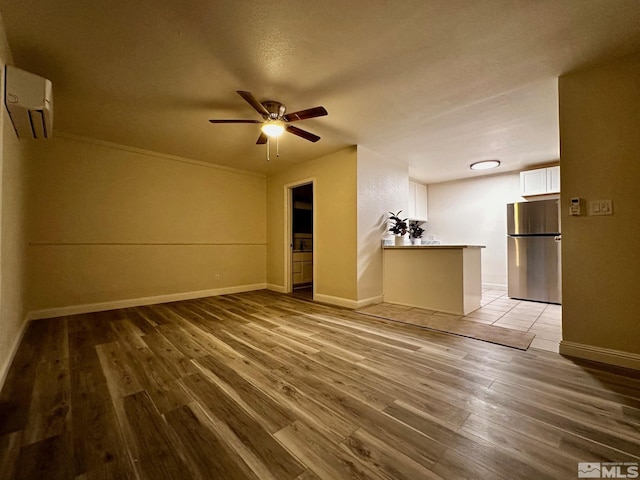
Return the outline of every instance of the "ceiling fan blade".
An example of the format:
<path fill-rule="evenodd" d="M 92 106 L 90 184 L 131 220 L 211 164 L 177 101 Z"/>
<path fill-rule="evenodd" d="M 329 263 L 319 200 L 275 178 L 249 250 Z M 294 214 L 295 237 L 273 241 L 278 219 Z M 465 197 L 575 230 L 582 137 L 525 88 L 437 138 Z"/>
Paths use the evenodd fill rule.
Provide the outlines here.
<path fill-rule="evenodd" d="M 283 119 L 288 122 L 292 122 L 306 119 L 328 115 L 327 110 L 321 106 L 316 107 L 291 113 L 284 115 Z"/>
<path fill-rule="evenodd" d="M 237 91 L 238 94 L 248 103 L 260 114 L 267 117 L 269 116 L 269 111 L 254 97 L 252 93 L 245 91 Z"/>
<path fill-rule="evenodd" d="M 312 142 L 317 142 L 321 137 L 291 125 L 287 125 L 286 127 L 286 131 L 293 134 L 301 137 Z"/>
<path fill-rule="evenodd" d="M 257 120 L 233 120 L 219 119 L 221 120 L 215 119 L 210 119 L 209 122 L 216 124 L 224 124 L 243 123 L 258 124 L 264 122 Z"/>
<path fill-rule="evenodd" d="M 262 131 L 256 142 L 257 145 L 264 144 L 266 144 L 268 140 L 268 136 L 263 132 Z"/>

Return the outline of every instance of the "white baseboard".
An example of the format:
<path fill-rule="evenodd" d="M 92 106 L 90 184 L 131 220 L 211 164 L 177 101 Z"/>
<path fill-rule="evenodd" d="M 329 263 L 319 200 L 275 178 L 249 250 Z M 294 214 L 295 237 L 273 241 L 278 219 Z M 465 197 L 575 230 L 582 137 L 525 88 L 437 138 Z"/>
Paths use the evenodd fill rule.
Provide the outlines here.
<path fill-rule="evenodd" d="M 342 297 L 338 297 L 324 294 L 315 293 L 313 299 L 313 300 L 318 302 L 341 307 L 352 309 L 356 309 L 358 301 L 354 300 L 348 299 Z"/>
<path fill-rule="evenodd" d="M 640 370 L 640 354 L 638 354 L 610 349 L 561 340 L 559 348 L 559 353 L 563 355 L 585 359 L 622 367 Z"/>
<path fill-rule="evenodd" d="M 13 343 L 9 356 L 5 360 L 3 364 L 0 369 L 0 392 L 2 389 L 12 363 L 14 359 L 20 344 L 25 334 L 28 321 L 25 319 L 22 324 L 20 330 Z"/>
<path fill-rule="evenodd" d="M 354 300 L 318 293 L 314 293 L 313 300 L 318 302 L 342 307 L 352 309 L 357 309 L 369 305 L 383 302 L 383 295 L 368 298 L 360 300 Z M 273 284 L 267 284 L 267 289 L 280 293 L 287 293 L 284 286 Z"/>
<path fill-rule="evenodd" d="M 366 307 L 366 306 L 375 304 L 382 303 L 384 299 L 384 295 L 380 295 L 378 296 L 370 297 L 368 298 L 356 301 L 356 309 Z"/>
<path fill-rule="evenodd" d="M 507 284 L 486 283 L 482 283 L 482 288 L 484 289 L 488 289 L 501 290 L 506 292 L 508 288 L 507 289 Z"/>
<path fill-rule="evenodd" d="M 316 293 L 314 296 L 314 300 L 319 302 L 342 307 L 352 309 L 356 309 L 361 308 L 365 306 L 377 303 L 381 303 L 383 300 L 383 295 L 368 298 L 360 300 L 356 300 L 348 299 L 341 297 L 332 296 L 324 294 L 320 294 Z"/>
<path fill-rule="evenodd" d="M 267 284 L 266 287 L 269 290 L 274 291 L 280 293 L 287 293 L 284 286 L 280 285 L 272 284 Z"/>
<path fill-rule="evenodd" d="M 140 306 L 156 304 L 214 296 L 258 290 L 267 288 L 266 283 L 259 284 L 245 285 L 205 290 L 138 298 L 88 304 L 75 305 L 30 311 L 27 315 L 27 320 L 32 320 L 87 313 Z"/>

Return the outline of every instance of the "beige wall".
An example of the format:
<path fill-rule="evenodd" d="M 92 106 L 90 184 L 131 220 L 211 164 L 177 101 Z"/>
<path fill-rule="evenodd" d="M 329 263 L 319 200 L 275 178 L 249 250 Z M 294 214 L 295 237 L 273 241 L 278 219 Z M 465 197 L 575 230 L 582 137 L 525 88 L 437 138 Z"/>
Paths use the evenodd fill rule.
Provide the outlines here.
<path fill-rule="evenodd" d="M 262 176 L 225 169 L 143 151 L 59 134 L 53 140 L 34 144 L 33 157 L 29 163 L 29 207 L 30 309 L 38 310 L 205 291 L 226 291 L 264 285 L 266 257 L 266 179 Z"/>
<path fill-rule="evenodd" d="M 318 299 L 335 302 L 356 300 L 357 296 L 356 268 L 357 262 L 357 250 L 356 223 L 357 219 L 356 168 L 357 152 L 354 146 L 335 153 L 297 165 L 269 177 L 267 194 L 268 208 L 267 281 L 271 288 L 283 291 L 285 284 L 285 262 L 286 240 L 285 235 L 286 195 L 287 185 L 313 179 L 315 200 L 314 211 L 315 224 L 314 239 L 314 290 Z"/>
<path fill-rule="evenodd" d="M 562 186 L 563 268 L 563 340 L 580 344 L 640 354 L 640 282 L 640 251 L 639 247 L 640 229 L 640 54 L 605 65 L 565 75 L 559 80 Z M 587 200 L 612 199 L 614 215 L 600 217 L 588 216 L 572 217 L 567 214 L 571 197 L 580 197 Z"/>
<path fill-rule="evenodd" d="M 383 293 L 383 283 L 381 239 L 386 235 L 388 212 L 401 210 L 408 211 L 408 168 L 406 164 L 397 163 L 358 145 L 357 150 L 357 276 L 357 298 L 360 303 L 379 298 Z"/>
<path fill-rule="evenodd" d="M 3 381 L 25 324 L 26 306 L 26 268 L 25 207 L 25 151 L 23 142 L 18 141 L 5 108 L 2 104 L 0 116 L 0 285 L 0 386 Z M 3 73 L 5 64 L 11 64 L 11 55 L 6 39 L 3 25 L 0 17 L 0 67 Z M 0 82 L 0 98 L 4 98 L 4 73 Z"/>
<path fill-rule="evenodd" d="M 428 185 L 428 219 L 425 235 L 433 235 L 444 244 L 473 244 L 487 246 L 482 251 L 482 284 L 507 288 L 507 247 L 506 204 L 525 200 L 520 195 L 519 172 L 511 172 L 507 174 L 483 176 L 462 180 Z"/>

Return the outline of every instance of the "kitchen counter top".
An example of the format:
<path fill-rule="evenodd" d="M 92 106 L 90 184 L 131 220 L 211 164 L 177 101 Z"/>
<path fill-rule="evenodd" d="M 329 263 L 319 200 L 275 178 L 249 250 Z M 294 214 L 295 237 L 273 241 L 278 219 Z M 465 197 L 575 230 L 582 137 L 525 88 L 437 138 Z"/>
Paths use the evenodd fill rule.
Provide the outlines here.
<path fill-rule="evenodd" d="M 487 248 L 483 245 L 456 245 L 436 244 L 431 245 L 402 245 L 404 246 L 386 245 L 382 247 L 385 249 L 409 249 L 413 250 L 426 249 L 434 249 L 471 248 Z"/>

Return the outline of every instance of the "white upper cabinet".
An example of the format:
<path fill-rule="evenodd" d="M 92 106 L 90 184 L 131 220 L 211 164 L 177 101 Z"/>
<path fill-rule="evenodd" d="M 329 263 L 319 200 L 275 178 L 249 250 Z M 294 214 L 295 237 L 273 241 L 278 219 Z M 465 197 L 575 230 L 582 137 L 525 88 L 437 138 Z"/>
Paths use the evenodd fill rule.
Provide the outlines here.
<path fill-rule="evenodd" d="M 560 193 L 560 166 L 555 166 L 553 167 L 546 168 L 547 178 L 547 193 Z"/>
<path fill-rule="evenodd" d="M 546 194 L 547 192 L 547 178 L 546 169 L 537 169 L 535 170 L 524 171 L 520 173 L 520 188 L 522 196 Z"/>
<path fill-rule="evenodd" d="M 410 219 L 414 220 L 427 221 L 427 186 L 413 181 L 409 181 L 409 209 L 407 217 Z"/>
<path fill-rule="evenodd" d="M 520 187 L 522 196 L 529 196 L 560 193 L 560 166 L 549 167 L 520 172 Z"/>

